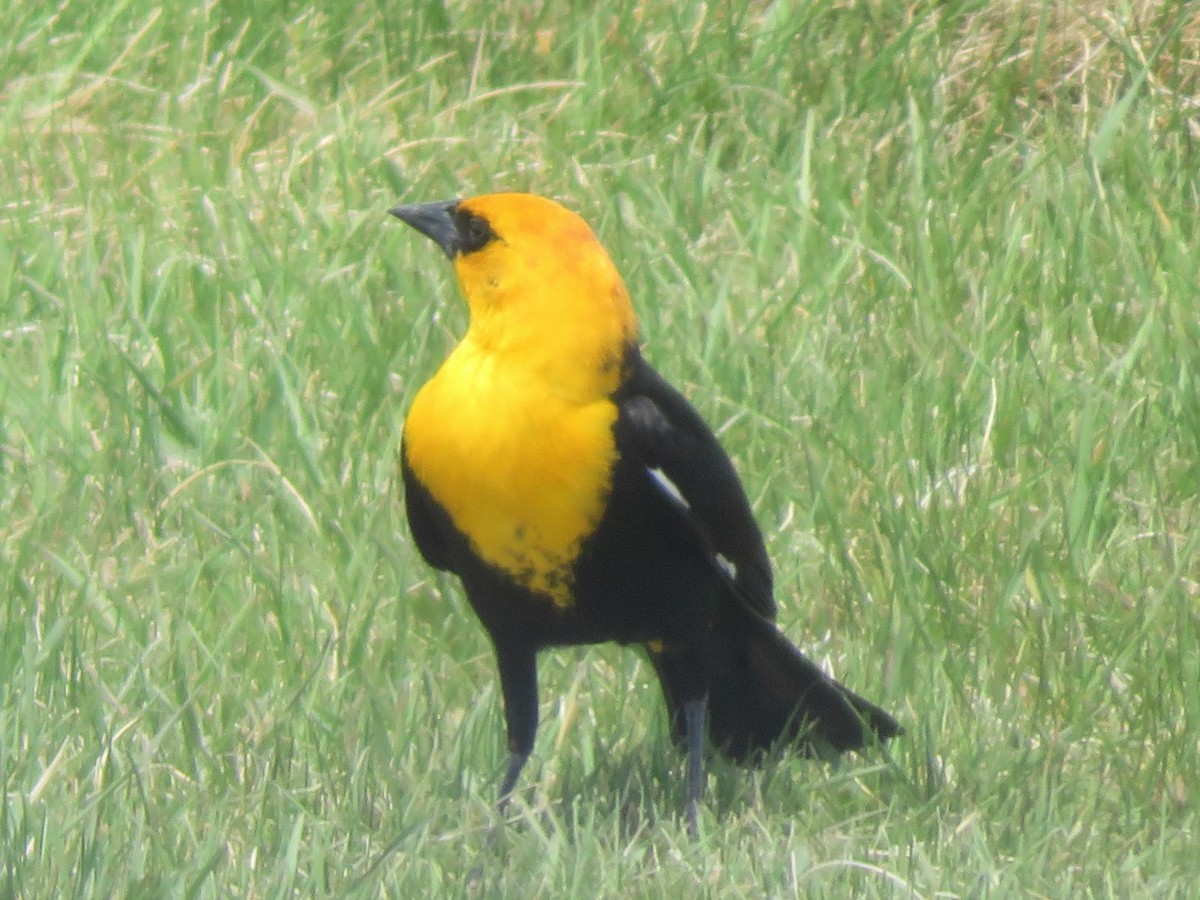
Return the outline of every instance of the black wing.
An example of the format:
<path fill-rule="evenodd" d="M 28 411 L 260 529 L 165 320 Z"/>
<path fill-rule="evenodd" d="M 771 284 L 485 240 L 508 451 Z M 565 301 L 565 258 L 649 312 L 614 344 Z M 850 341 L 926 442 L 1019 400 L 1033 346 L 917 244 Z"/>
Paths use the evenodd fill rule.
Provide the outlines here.
<path fill-rule="evenodd" d="M 614 398 L 619 405 L 618 441 L 628 441 L 634 455 L 645 462 L 645 476 L 672 503 L 709 550 L 713 564 L 751 611 L 765 619 L 773 619 L 777 610 L 773 598 L 771 565 L 743 488 L 732 463 L 699 413 L 633 349 L 627 358 L 628 377 Z"/>

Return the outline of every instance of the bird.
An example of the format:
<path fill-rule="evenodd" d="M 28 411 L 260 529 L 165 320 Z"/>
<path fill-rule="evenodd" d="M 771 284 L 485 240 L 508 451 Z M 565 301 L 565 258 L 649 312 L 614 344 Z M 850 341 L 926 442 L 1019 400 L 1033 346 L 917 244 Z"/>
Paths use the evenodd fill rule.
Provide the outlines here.
<path fill-rule="evenodd" d="M 508 756 L 499 786 L 499 808 L 504 809 L 533 750 L 538 722 L 537 655 L 548 648 L 611 642 L 642 647 L 661 685 L 673 739 L 685 749 L 685 813 L 689 830 L 696 835 L 705 785 L 704 757 L 708 746 L 737 762 L 752 762 L 779 745 L 792 745 L 808 755 L 828 756 L 877 745 L 904 732 L 897 719 L 829 676 L 792 644 L 777 626 L 771 563 L 743 485 L 729 457 L 695 407 L 642 356 L 636 311 L 611 257 L 583 218 L 553 200 L 535 194 L 492 193 L 462 199 L 399 205 L 389 212 L 434 242 L 451 262 L 470 315 L 465 334 L 412 400 L 402 430 L 400 463 L 407 520 L 415 547 L 429 567 L 456 575 L 495 652 L 507 732 Z"/>

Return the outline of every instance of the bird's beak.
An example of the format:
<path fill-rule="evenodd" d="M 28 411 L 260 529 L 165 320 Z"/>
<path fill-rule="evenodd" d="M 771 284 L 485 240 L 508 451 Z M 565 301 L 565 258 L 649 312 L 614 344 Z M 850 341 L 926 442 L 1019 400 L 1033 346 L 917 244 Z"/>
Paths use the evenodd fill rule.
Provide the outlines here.
<path fill-rule="evenodd" d="M 458 205 L 459 200 L 451 200 L 419 204 L 402 205 L 392 208 L 389 212 L 432 240 L 452 259 L 458 248 L 458 233 L 451 214 Z"/>

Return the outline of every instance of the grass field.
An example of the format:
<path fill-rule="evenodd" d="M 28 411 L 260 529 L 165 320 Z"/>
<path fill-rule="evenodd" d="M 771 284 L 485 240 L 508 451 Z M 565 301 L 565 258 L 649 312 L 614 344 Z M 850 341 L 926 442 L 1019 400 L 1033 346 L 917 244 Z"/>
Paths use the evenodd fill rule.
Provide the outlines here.
<path fill-rule="evenodd" d="M 1200 875 L 1200 9 L 1195 2 L 1011 0 L 492 4 L 208 4 L 168 11 L 145 0 L 6 4 L 0 25 L 0 897 L 453 896 L 639 897 L 1190 896 Z M 593 223 L 623 272 L 641 315 L 645 352 L 718 427 L 749 489 L 775 561 L 783 629 L 844 680 L 898 714 L 910 732 L 890 748 L 829 766 L 783 756 L 751 772 L 714 760 L 700 840 L 689 843 L 682 822 L 682 775 L 649 666 L 616 646 L 545 654 L 541 667 L 543 728 L 511 824 L 490 841 L 504 736 L 490 647 L 456 586 L 421 565 L 402 518 L 395 452 L 406 403 L 465 327 L 448 268 L 433 247 L 385 215 L 390 205 L 498 189 L 534 190 L 563 200 Z"/>

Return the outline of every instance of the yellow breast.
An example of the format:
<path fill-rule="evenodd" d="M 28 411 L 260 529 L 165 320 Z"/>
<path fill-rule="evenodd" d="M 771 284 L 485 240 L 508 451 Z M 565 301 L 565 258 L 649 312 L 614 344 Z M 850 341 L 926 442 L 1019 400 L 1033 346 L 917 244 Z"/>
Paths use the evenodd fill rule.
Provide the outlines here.
<path fill-rule="evenodd" d="M 405 425 L 405 448 L 411 469 L 485 561 L 509 574 L 516 582 L 566 608 L 572 601 L 571 571 L 584 539 L 595 528 L 603 513 L 616 454 L 612 430 L 618 410 L 606 397 L 587 399 L 557 391 L 541 375 L 514 368 L 468 339 L 462 342 L 415 398 Z"/>

